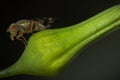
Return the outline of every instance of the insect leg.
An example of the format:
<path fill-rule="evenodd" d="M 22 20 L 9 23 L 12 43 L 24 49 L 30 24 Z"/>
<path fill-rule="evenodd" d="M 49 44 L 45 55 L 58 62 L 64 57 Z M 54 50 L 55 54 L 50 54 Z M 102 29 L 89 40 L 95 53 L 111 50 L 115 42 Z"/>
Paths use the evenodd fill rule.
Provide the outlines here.
<path fill-rule="evenodd" d="M 15 38 L 18 40 L 22 41 L 25 46 L 27 45 L 27 41 L 23 35 L 21 34 L 20 34 Z"/>
<path fill-rule="evenodd" d="M 26 46 L 28 42 L 27 41 L 25 37 L 23 35 L 22 37 L 24 41 L 25 46 Z"/>

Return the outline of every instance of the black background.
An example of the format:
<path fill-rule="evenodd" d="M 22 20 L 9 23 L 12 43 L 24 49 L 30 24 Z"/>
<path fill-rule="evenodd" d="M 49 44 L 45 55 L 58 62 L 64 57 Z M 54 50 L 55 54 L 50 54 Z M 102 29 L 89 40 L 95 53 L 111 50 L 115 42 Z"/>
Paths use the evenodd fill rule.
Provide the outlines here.
<path fill-rule="evenodd" d="M 14 42 L 10 40 L 9 35 L 6 31 L 6 30 L 10 24 L 19 20 L 27 18 L 28 19 L 33 19 L 41 17 L 48 16 L 56 17 L 57 19 L 56 23 L 54 24 L 54 28 L 58 28 L 67 26 L 72 25 L 87 19 L 100 12 L 110 7 L 119 3 L 120 3 L 120 0 L 53 0 L 27 0 L 21 1 L 23 0 L 18 0 L 14 1 L 10 0 L 7 0 L 4 2 L 1 0 L 0 5 L 0 55 L 0 69 L 6 68 L 7 67 L 11 65 L 18 60 L 20 56 L 24 49 L 24 45 L 19 41 L 14 41 Z M 39 77 L 23 75 L 11 77 L 10 78 L 0 79 L 1 80 L 120 80 L 120 29 L 116 31 L 101 39 L 96 42 L 95 42 L 82 52 L 82 54 L 78 55 L 69 66 L 66 67 L 59 75 L 54 78 Z"/>

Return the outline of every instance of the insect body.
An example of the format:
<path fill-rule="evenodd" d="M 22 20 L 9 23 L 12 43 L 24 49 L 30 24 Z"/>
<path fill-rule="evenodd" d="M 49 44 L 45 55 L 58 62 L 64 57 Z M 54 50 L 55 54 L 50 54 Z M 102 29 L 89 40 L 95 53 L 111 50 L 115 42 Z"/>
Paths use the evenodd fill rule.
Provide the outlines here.
<path fill-rule="evenodd" d="M 28 34 L 32 33 L 36 31 L 41 31 L 51 27 L 51 24 L 55 22 L 54 21 L 55 19 L 50 17 L 50 18 L 43 17 L 45 18 L 41 19 L 35 20 L 30 20 L 26 19 L 20 20 L 15 23 L 12 23 L 7 30 L 7 32 L 10 32 L 10 39 L 13 40 L 16 38 L 16 39 L 21 41 L 25 44 L 23 45 L 27 45 L 27 41 L 25 37 L 24 38 L 24 34 Z M 45 24 L 47 20 L 47 25 L 45 25 Z"/>

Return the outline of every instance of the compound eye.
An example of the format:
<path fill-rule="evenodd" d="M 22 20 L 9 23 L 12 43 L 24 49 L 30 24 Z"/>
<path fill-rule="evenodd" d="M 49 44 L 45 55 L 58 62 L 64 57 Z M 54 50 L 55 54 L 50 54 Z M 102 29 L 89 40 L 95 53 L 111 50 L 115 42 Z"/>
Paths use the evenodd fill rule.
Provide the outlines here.
<path fill-rule="evenodd" d="M 15 24 L 11 24 L 10 27 L 10 31 L 15 32 L 17 30 L 17 26 Z"/>

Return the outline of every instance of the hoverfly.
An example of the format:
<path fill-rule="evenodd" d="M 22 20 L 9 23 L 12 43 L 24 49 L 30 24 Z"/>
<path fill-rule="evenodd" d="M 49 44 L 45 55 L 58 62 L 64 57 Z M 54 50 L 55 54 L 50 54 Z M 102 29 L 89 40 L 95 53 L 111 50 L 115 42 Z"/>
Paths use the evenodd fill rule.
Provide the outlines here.
<path fill-rule="evenodd" d="M 26 47 L 27 43 L 27 39 L 23 36 L 26 34 L 30 34 L 34 32 L 39 31 L 45 30 L 51 27 L 55 20 L 55 18 L 50 17 L 46 18 L 48 17 L 43 17 L 45 18 L 35 20 L 31 20 L 27 19 L 20 20 L 15 23 L 12 23 L 7 30 L 8 33 L 9 31 L 10 35 L 10 39 L 12 40 L 16 39 L 22 41 Z"/>

